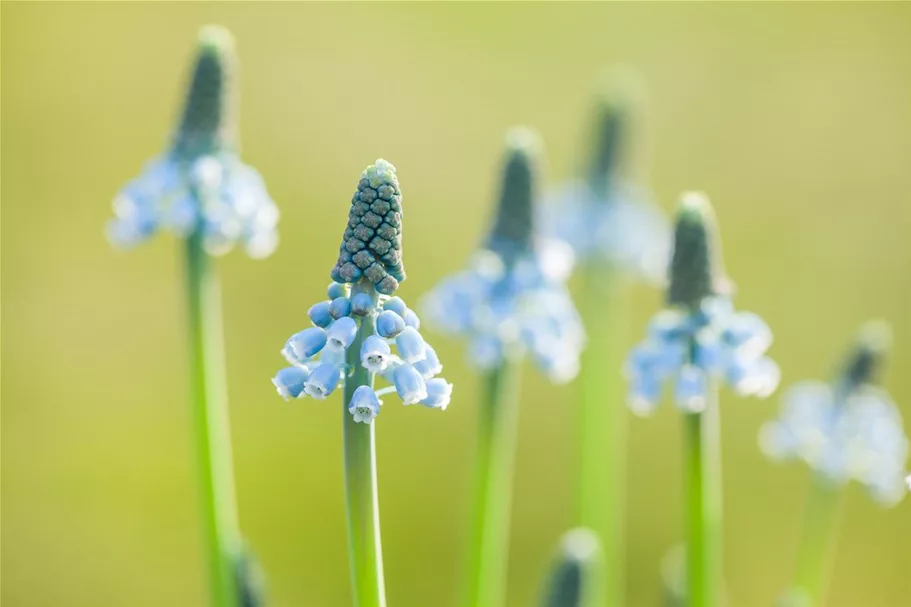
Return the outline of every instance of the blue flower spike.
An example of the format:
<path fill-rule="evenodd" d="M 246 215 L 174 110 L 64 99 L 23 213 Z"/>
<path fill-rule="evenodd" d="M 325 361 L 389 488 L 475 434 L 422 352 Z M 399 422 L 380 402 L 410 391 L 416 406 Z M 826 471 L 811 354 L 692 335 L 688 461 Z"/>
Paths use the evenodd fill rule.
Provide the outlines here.
<path fill-rule="evenodd" d="M 760 431 L 759 440 L 762 451 L 774 461 L 801 460 L 831 484 L 841 486 L 852 480 L 864 485 L 874 499 L 884 506 L 893 506 L 905 496 L 906 461 L 909 455 L 909 440 L 903 429 L 902 417 L 896 405 L 878 381 L 891 343 L 889 326 L 880 321 L 872 321 L 863 326 L 842 367 L 834 380 L 828 383 L 816 380 L 802 381 L 789 388 L 782 397 L 782 408 L 778 418 L 765 424 Z"/>
<path fill-rule="evenodd" d="M 665 214 L 655 202 L 649 190 L 623 174 L 624 147 L 628 146 L 638 128 L 638 107 L 643 105 L 644 88 L 635 74 L 622 70 L 613 70 L 598 85 L 590 128 L 593 134 L 589 159 L 579 179 L 566 182 L 547 194 L 541 210 L 548 235 L 567 243 L 580 263 L 606 264 L 636 278 L 655 284 L 664 284 L 671 245 L 671 231 Z"/>
<path fill-rule="evenodd" d="M 779 368 L 765 353 L 772 343 L 772 334 L 767 324 L 756 314 L 736 311 L 732 305 L 730 284 L 724 272 L 721 256 L 720 241 L 713 210 L 707 198 L 702 193 L 686 193 L 681 200 L 676 221 L 674 250 L 671 262 L 667 299 L 668 307 L 655 315 L 649 325 L 646 339 L 630 353 L 624 370 L 630 382 L 629 405 L 636 414 L 647 415 L 657 407 L 664 382 L 674 384 L 674 399 L 679 409 L 687 413 L 698 413 L 704 409 L 712 382 L 721 380 L 741 396 L 768 397 L 776 388 L 780 378 Z"/>
<path fill-rule="evenodd" d="M 585 343 L 585 335 L 579 316 L 565 286 L 572 264 L 572 253 L 565 244 L 540 237 L 535 224 L 535 206 L 539 184 L 540 143 L 536 134 L 529 129 L 515 128 L 508 135 L 498 203 L 490 232 L 466 269 L 445 279 L 424 296 L 422 303 L 423 316 L 429 325 L 444 333 L 467 339 L 469 364 L 482 371 L 492 370 L 507 360 L 528 355 L 551 381 L 561 383 L 572 380 L 578 369 L 578 360 Z M 406 310 L 404 320 L 407 325 L 415 326 Z"/>
<path fill-rule="evenodd" d="M 430 408 L 445 409 L 451 399 L 452 385 L 438 376 L 443 369 L 438 356 L 421 335 L 419 318 L 395 292 L 405 278 L 401 255 L 402 199 L 395 168 L 385 160 L 378 160 L 363 172 L 353 199 L 337 262 L 331 272 L 332 281 L 327 290 L 328 300 L 316 303 L 307 312 L 314 326 L 294 334 L 281 352 L 294 367 L 280 371 L 272 381 L 285 399 L 310 397 L 320 400 L 326 399 L 360 367 L 374 376 L 392 384 L 375 390 L 367 386 L 358 386 L 346 408 L 356 423 L 371 424 L 379 412 L 380 396 L 396 393 L 406 405 L 420 403 Z M 360 329 L 368 320 L 374 332 L 359 339 Z M 357 356 L 352 359 L 349 352 L 353 347 Z"/>
<path fill-rule="evenodd" d="M 252 259 L 268 257 L 278 245 L 277 227 L 279 212 L 258 172 L 240 160 L 237 115 L 237 61 L 232 34 L 218 26 L 206 26 L 200 31 L 196 58 L 182 114 L 170 149 L 148 163 L 140 176 L 127 184 L 114 200 L 114 217 L 105 228 L 109 241 L 118 248 L 132 248 L 165 228 L 183 239 L 199 235 L 207 254 L 220 256 L 239 244 Z"/>

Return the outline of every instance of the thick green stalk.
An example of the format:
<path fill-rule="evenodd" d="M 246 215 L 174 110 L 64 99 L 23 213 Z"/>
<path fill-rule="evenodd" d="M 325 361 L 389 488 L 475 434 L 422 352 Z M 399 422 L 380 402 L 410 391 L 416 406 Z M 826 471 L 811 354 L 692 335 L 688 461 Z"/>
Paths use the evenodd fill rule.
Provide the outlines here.
<path fill-rule="evenodd" d="M 722 509 L 720 435 L 717 386 L 711 386 L 709 392 L 705 412 L 684 415 L 685 500 L 686 570 L 688 607 L 719 607 L 722 588 L 722 536 L 721 529 Z"/>
<path fill-rule="evenodd" d="M 484 375 L 483 394 L 479 409 L 478 439 L 473 510 L 465 593 L 463 603 L 464 607 L 500 607 L 505 604 L 513 473 L 518 419 L 518 365 L 514 362 L 508 362 Z"/>
<path fill-rule="evenodd" d="M 577 419 L 578 465 L 576 484 L 576 524 L 592 529 L 603 542 L 604 559 L 596 565 L 604 569 L 606 596 L 594 598 L 591 604 L 609 607 L 623 607 L 625 571 L 624 521 L 626 498 L 627 411 L 623 391 L 621 370 L 623 362 L 623 336 L 626 326 L 628 292 L 622 276 L 606 265 L 588 264 L 582 271 L 584 286 L 580 304 L 589 339 L 582 361 Z"/>
<path fill-rule="evenodd" d="M 212 607 L 239 607 L 235 566 L 240 544 L 235 498 L 223 344 L 219 286 L 211 259 L 202 248 L 202 233 L 198 230 L 186 240 L 185 260 L 186 264 L 190 375 L 196 458 L 204 542 L 209 573 L 209 599 Z"/>
<path fill-rule="evenodd" d="M 374 375 L 366 370 L 360 363 L 360 351 L 363 341 L 375 331 L 375 316 L 362 316 L 357 336 L 347 352 L 348 376 L 344 382 L 343 423 L 344 461 L 349 548 L 353 601 L 354 607 L 384 607 L 386 603 L 381 543 L 375 441 L 375 423 L 366 424 L 356 423 L 347 408 L 355 391 L 360 385 L 373 387 Z M 352 296 L 358 293 L 368 293 L 376 303 L 377 295 L 373 285 L 366 281 L 361 281 L 352 288 Z"/>
<path fill-rule="evenodd" d="M 803 536 L 798 557 L 797 568 L 793 587 L 789 596 L 793 598 L 794 604 L 803 607 L 814 607 L 821 604 L 827 583 L 831 556 L 833 554 L 837 536 L 836 527 L 841 501 L 839 488 L 816 476 L 813 480 L 809 491 Z"/>

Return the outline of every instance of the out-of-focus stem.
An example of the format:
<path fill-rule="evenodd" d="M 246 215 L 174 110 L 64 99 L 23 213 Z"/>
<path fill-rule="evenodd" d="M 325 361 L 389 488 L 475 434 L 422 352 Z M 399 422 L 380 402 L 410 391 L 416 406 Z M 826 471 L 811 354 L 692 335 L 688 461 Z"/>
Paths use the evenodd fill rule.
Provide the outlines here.
<path fill-rule="evenodd" d="M 686 414 L 684 418 L 685 506 L 686 558 L 687 599 L 689 607 L 719 607 L 722 585 L 722 507 L 720 435 L 717 386 L 712 386 L 709 390 L 705 411 L 698 413 Z"/>
<path fill-rule="evenodd" d="M 625 558 L 624 521 L 626 498 L 626 462 L 628 414 L 623 393 L 622 377 L 623 351 L 628 302 L 628 291 L 624 277 L 605 264 L 590 263 L 582 268 L 583 288 L 580 305 L 588 336 L 588 343 L 582 357 L 577 422 L 578 465 L 576 483 L 576 523 L 591 529 L 602 539 L 604 557 L 597 565 L 604 569 L 606 597 L 602 604 L 611 607 L 624 607 Z"/>
<path fill-rule="evenodd" d="M 478 438 L 474 497 L 465 591 L 462 606 L 467 607 L 500 607 L 505 604 L 512 487 L 518 416 L 518 365 L 514 362 L 507 362 L 484 375 L 482 399 L 479 408 Z"/>
<path fill-rule="evenodd" d="M 209 575 L 209 599 L 212 607 L 239 607 L 237 582 L 235 570 L 240 544 L 234 488 L 233 469 L 227 397 L 219 286 L 211 259 L 203 249 L 201 230 L 197 229 L 186 241 L 185 253 L 191 398 L 194 427 L 193 447 L 195 451 L 204 543 Z"/>

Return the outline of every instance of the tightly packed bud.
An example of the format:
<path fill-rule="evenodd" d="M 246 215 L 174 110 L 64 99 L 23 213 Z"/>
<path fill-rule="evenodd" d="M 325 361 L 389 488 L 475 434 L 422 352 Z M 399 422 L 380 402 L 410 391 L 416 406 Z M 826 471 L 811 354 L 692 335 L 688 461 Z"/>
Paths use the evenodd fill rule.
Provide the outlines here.
<path fill-rule="evenodd" d="M 601 547 L 596 534 L 586 528 L 579 528 L 566 533 L 563 538 L 543 603 L 544 607 L 579 607 L 596 603 L 602 581 L 600 577 Z"/>
<path fill-rule="evenodd" d="M 668 293 L 668 302 L 672 305 L 684 306 L 694 310 L 698 309 L 702 301 L 710 297 L 726 294 L 728 289 L 723 267 L 720 248 L 720 239 L 713 209 L 707 197 L 703 193 L 690 192 L 683 195 L 678 208 L 674 239 L 674 248 L 670 270 L 670 283 Z"/>
<path fill-rule="evenodd" d="M 362 173 L 357 190 L 352 199 L 347 228 L 344 233 L 338 260 L 331 273 L 332 279 L 339 283 L 354 283 L 365 277 L 382 294 L 391 296 L 406 277 L 402 259 L 402 198 L 394 166 L 385 160 L 379 159 Z"/>
<path fill-rule="evenodd" d="M 619 163 L 619 157 L 622 151 L 623 138 L 627 129 L 625 109 L 618 101 L 612 91 L 603 91 L 599 98 L 594 121 L 593 143 L 588 176 L 591 189 L 603 203 L 607 201 Z"/>
<path fill-rule="evenodd" d="M 226 151 L 237 151 L 237 61 L 233 36 L 228 30 L 219 26 L 211 25 L 201 29 L 199 36 L 196 62 L 190 81 L 180 125 L 175 135 L 174 154 L 186 159 L 194 159 L 201 156 Z"/>
<path fill-rule="evenodd" d="M 845 385 L 850 389 L 866 384 L 877 384 L 878 375 L 882 368 L 891 345 L 891 330 L 888 324 L 882 321 L 869 321 L 860 329 L 856 342 L 848 356 L 841 378 Z"/>
<path fill-rule="evenodd" d="M 503 169 L 500 196 L 493 227 L 486 243 L 487 248 L 497 253 L 509 264 L 532 247 L 534 203 L 537 197 L 540 144 L 538 136 L 531 130 L 519 127 L 514 129 L 507 135 L 505 163 Z"/>

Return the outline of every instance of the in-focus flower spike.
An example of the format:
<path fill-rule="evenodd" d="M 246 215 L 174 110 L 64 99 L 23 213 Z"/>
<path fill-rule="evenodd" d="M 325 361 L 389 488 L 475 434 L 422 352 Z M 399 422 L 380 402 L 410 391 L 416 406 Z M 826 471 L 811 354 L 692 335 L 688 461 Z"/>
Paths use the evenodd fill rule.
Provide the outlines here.
<path fill-rule="evenodd" d="M 573 378 L 578 368 L 578 359 L 585 342 L 584 330 L 565 285 L 572 263 L 572 252 L 562 243 L 540 239 L 536 233 L 534 212 L 541 152 L 537 136 L 529 129 L 519 128 L 510 132 L 507 141 L 498 203 L 491 231 L 466 270 L 445 279 L 424 297 L 422 308 L 425 320 L 443 332 L 468 338 L 469 363 L 482 370 L 494 369 L 508 358 L 528 354 L 552 381 L 563 382 Z"/>
<path fill-rule="evenodd" d="M 660 285 L 665 279 L 671 244 L 671 236 L 667 218 L 647 189 L 625 177 L 623 171 L 636 127 L 643 88 L 634 75 L 625 71 L 615 70 L 600 84 L 595 96 L 595 105 L 590 130 L 593 136 L 582 177 L 565 183 L 547 194 L 540 211 L 547 220 L 542 224 L 548 235 L 568 243 L 581 263 L 604 263 L 647 281 Z"/>
<path fill-rule="evenodd" d="M 630 383 L 629 405 L 635 413 L 642 415 L 652 412 L 660 400 L 662 384 L 671 380 L 675 387 L 675 402 L 682 411 L 693 414 L 704 409 L 712 380 L 725 381 L 738 395 L 767 397 L 776 389 L 780 378 L 779 368 L 765 353 L 772 343 L 772 334 L 767 324 L 756 314 L 735 311 L 731 302 L 729 282 L 724 273 L 720 249 L 720 240 L 713 210 L 707 198 L 699 193 L 683 194 L 678 210 L 667 300 L 669 307 L 655 315 L 650 324 L 646 339 L 630 353 L 625 370 Z"/>
<path fill-rule="evenodd" d="M 866 486 L 874 499 L 887 506 L 896 504 L 905 494 L 904 479 L 907 473 L 905 466 L 909 453 L 909 441 L 904 431 L 900 412 L 886 391 L 879 386 L 878 380 L 890 343 L 890 330 L 883 322 L 874 321 L 866 324 L 861 330 L 836 378 L 829 384 L 819 381 L 803 381 L 790 388 L 784 393 L 780 417 L 764 425 L 760 432 L 760 447 L 767 456 L 775 460 L 801 460 L 832 483 L 840 485 L 854 479 Z"/>
<path fill-rule="evenodd" d="M 182 115 L 170 149 L 160 157 L 151 161 L 140 176 L 128 184 L 114 200 L 114 219 L 107 224 L 108 239 L 117 247 L 131 247 L 145 240 L 164 227 L 183 239 L 199 234 L 207 253 L 220 256 L 239 243 L 251 257 L 260 258 L 270 255 L 277 245 L 278 209 L 268 194 L 262 179 L 256 170 L 242 163 L 239 156 L 237 113 L 237 61 L 233 38 L 226 29 L 216 26 L 206 26 L 200 31 L 194 68 L 191 74 Z"/>
<path fill-rule="evenodd" d="M 327 291 L 329 301 L 310 308 L 309 314 L 318 331 L 325 331 L 325 346 L 312 358 L 294 362 L 310 374 L 303 383 L 303 394 L 324 400 L 342 383 L 343 402 L 342 419 L 344 475 L 353 603 L 364 606 L 386 605 L 377 486 L 376 441 L 376 418 L 380 411 L 380 396 L 396 394 L 405 405 L 420 403 L 431 409 L 445 409 L 451 400 L 452 384 L 434 376 L 443 368 L 433 351 L 421 337 L 419 319 L 395 293 L 405 277 L 402 255 L 402 197 L 394 166 L 380 159 L 363 171 L 349 210 L 348 222 L 336 262 L 330 273 L 333 283 Z M 383 381 L 393 384 L 376 389 L 375 384 Z M 420 372 L 413 364 L 423 363 Z"/>
<path fill-rule="evenodd" d="M 380 294 L 392 295 L 405 278 L 401 247 L 402 225 L 401 193 L 394 165 L 380 158 L 376 163 L 367 167 L 363 173 L 351 202 L 348 225 L 344 233 L 338 260 L 331 273 L 332 279 L 339 283 L 355 283 L 364 276 Z"/>
<path fill-rule="evenodd" d="M 316 303 L 308 309 L 308 317 L 315 326 L 296 333 L 285 344 L 281 354 L 297 369 L 280 371 L 273 380 L 281 395 L 296 398 L 310 396 L 323 400 L 360 368 L 393 385 L 376 390 L 375 395 L 396 393 L 405 405 L 420 403 L 432 408 L 445 409 L 451 399 L 452 385 L 439 377 L 443 367 L 435 351 L 421 336 L 419 317 L 400 297 L 391 294 L 404 277 L 401 261 L 401 225 L 402 201 L 394 166 L 385 161 L 378 160 L 363 172 L 350 212 L 339 261 L 332 271 L 333 281 L 326 290 L 329 300 Z M 358 239 L 367 246 L 357 251 L 372 251 L 376 254 L 374 264 L 384 264 L 385 277 L 377 278 L 370 266 L 358 269 L 361 273 L 348 273 L 344 268 L 349 261 L 357 267 L 358 254 L 346 255 Z M 348 410 L 358 423 L 373 423 L 372 405 L 363 409 L 348 402 Z M 368 229 L 392 243 L 388 252 L 374 239 L 365 240 Z M 374 329 L 371 334 L 360 335 L 364 322 Z M 382 212 L 384 220 L 372 228 L 373 217 Z M 358 386 L 359 398 L 366 399 L 366 392 Z M 348 350 L 357 347 L 354 360 Z M 344 282 L 346 276 L 354 277 L 352 283 Z M 395 227 L 395 234 L 387 232 L 390 227 Z M 385 253 L 395 251 L 395 259 Z"/>

